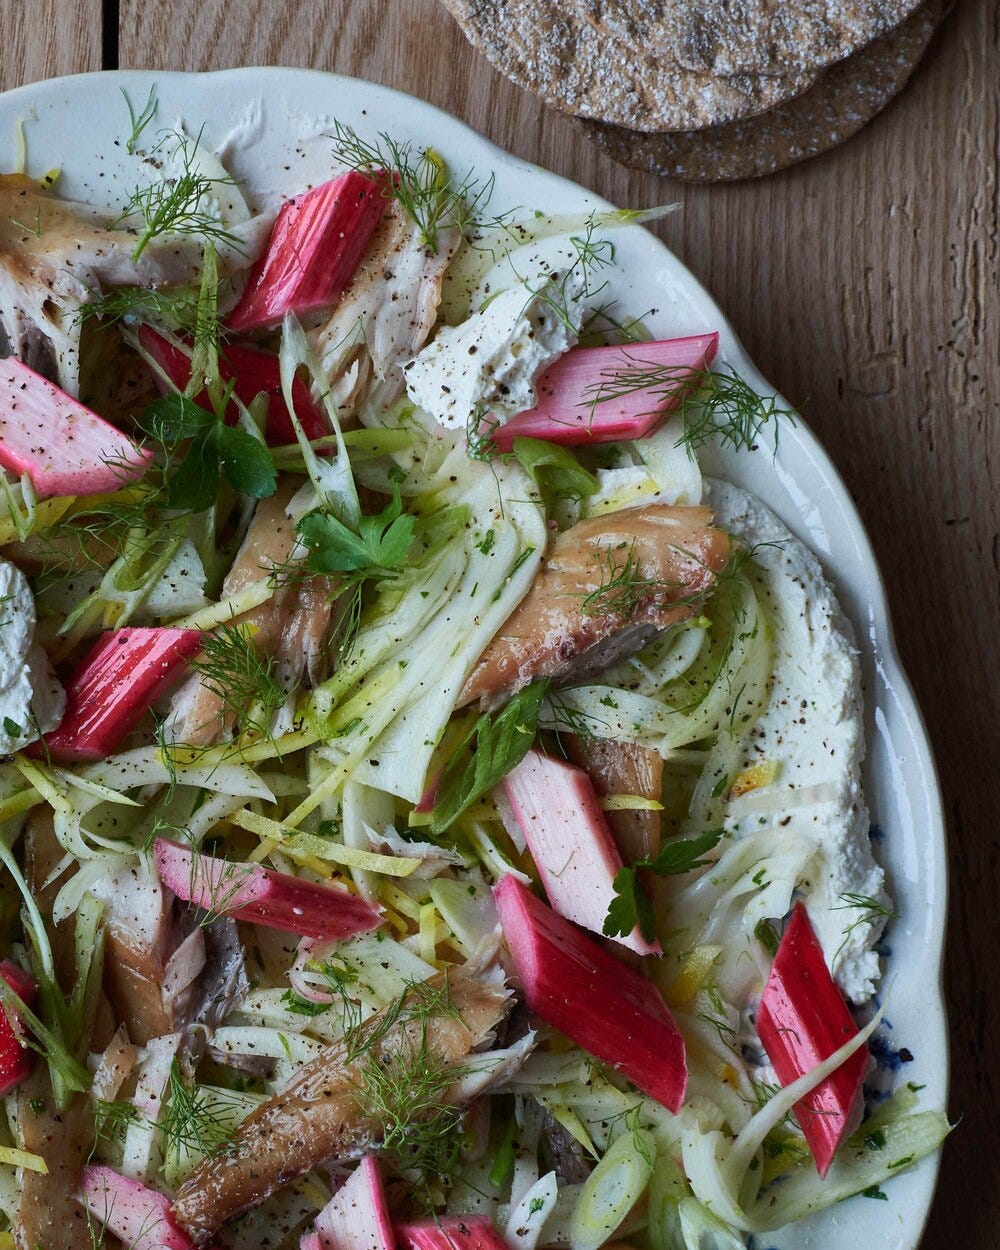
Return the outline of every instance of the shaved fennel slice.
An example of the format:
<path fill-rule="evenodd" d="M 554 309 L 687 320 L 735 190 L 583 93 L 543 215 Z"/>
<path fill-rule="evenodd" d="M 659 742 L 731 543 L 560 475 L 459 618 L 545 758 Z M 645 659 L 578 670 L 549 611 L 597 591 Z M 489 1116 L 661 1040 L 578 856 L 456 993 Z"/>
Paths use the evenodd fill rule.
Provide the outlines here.
<path fill-rule="evenodd" d="M 165 1096 L 172 1066 L 182 1039 L 181 1033 L 173 1033 L 151 1040 L 147 1046 L 139 1070 L 137 1085 L 132 1101 L 139 1116 L 128 1125 L 125 1138 L 121 1171 L 127 1177 L 144 1182 L 153 1178 L 153 1173 L 162 1161 L 160 1146 L 160 1124 L 168 1102 Z"/>
<path fill-rule="evenodd" d="M 746 1243 L 743 1237 L 737 1235 L 721 1220 L 694 1198 L 686 1197 L 678 1205 L 679 1230 L 687 1250 L 745 1250 Z"/>
<path fill-rule="evenodd" d="M 881 1022 L 885 1012 L 884 1004 L 868 1024 L 829 1057 L 800 1078 L 777 1092 L 752 1118 L 733 1141 L 728 1141 L 719 1129 L 703 1132 L 694 1113 L 688 1108 L 683 1118 L 687 1121 L 682 1131 L 682 1150 L 684 1166 L 695 1196 L 733 1227 L 750 1233 L 762 1228 L 754 1209 L 760 1178 L 760 1168 L 753 1174 L 750 1169 L 765 1138 L 793 1109 L 794 1105 L 820 1084 L 848 1058 L 864 1045 Z"/>
<path fill-rule="evenodd" d="M 180 757 L 166 763 L 160 746 L 136 748 L 110 757 L 83 770 L 83 778 L 121 790 L 147 785 L 179 784 L 197 786 L 217 793 L 275 802 L 275 796 L 253 769 L 247 765 L 231 763 L 199 763 L 197 754 L 191 763 Z M 178 755 L 182 756 L 183 748 L 178 748 Z"/>
<path fill-rule="evenodd" d="M 342 798 L 342 819 L 343 837 L 345 845 L 357 850 L 371 850 L 371 845 L 368 830 L 373 829 L 377 834 L 392 825 L 395 815 L 392 797 L 381 790 L 362 784 L 352 777 L 345 781 Z M 377 894 L 377 884 L 372 874 L 362 868 L 351 867 L 351 875 L 361 894 L 368 902 L 375 903 Z"/>
<path fill-rule="evenodd" d="M 482 651 L 529 589 L 545 551 L 547 536 L 543 511 L 531 499 L 531 481 L 518 469 L 508 466 L 498 470 L 500 481 L 484 470 L 463 500 L 477 521 L 496 512 L 498 490 L 504 511 L 489 524 L 494 536 L 491 546 L 475 542 L 473 531 L 466 538 L 466 568 L 457 591 L 420 636 L 411 641 L 412 664 L 428 670 L 415 690 L 417 697 L 402 708 L 391 727 L 376 741 L 354 774 L 356 779 L 416 803 L 423 794 L 432 754 L 450 717 L 462 685 Z"/>
<path fill-rule="evenodd" d="M 701 503 L 703 491 L 702 477 L 697 458 L 690 452 L 684 440 L 684 416 L 678 413 L 671 416 L 655 433 L 635 442 L 634 448 L 655 479 L 660 491 L 659 501 L 668 504 L 696 505 Z M 640 346 L 635 349 L 637 357 L 641 357 L 642 350 Z"/>
<path fill-rule="evenodd" d="M 543 1176 L 530 1187 L 510 1213 L 503 1238 L 513 1250 L 534 1250 L 542 1236 L 548 1218 L 555 1206 L 558 1195 L 556 1175 L 554 1171 Z"/>
<path fill-rule="evenodd" d="M 825 1179 L 821 1182 L 811 1164 L 800 1167 L 784 1177 L 772 1193 L 762 1194 L 753 1210 L 756 1228 L 762 1231 L 771 1231 L 796 1221 L 888 1180 L 938 1149 L 951 1130 L 946 1116 L 941 1111 L 926 1111 L 904 1116 L 897 1120 L 883 1123 L 879 1130 L 885 1144 L 872 1146 L 867 1136 L 859 1143 L 856 1138 L 845 1144 L 837 1154 Z"/>
<path fill-rule="evenodd" d="M 178 120 L 175 130 L 181 141 L 173 150 L 168 159 L 168 172 L 176 176 L 191 174 L 213 185 L 213 195 L 206 192 L 196 206 L 196 211 L 215 217 L 226 227 L 243 225 L 251 221 L 251 214 L 237 182 L 233 179 L 216 154 L 199 142 L 201 136 L 190 136 L 182 121 Z"/>
<path fill-rule="evenodd" d="M 343 435 L 338 412 L 325 375 L 295 314 L 286 313 L 282 326 L 279 359 L 282 392 L 291 422 L 302 453 L 308 475 L 319 497 L 334 515 L 349 528 L 357 530 L 361 514 L 361 510 L 347 447 Z M 336 456 L 321 459 L 315 452 L 295 412 L 293 386 L 297 371 L 304 366 L 307 370 L 311 381 L 321 399 L 336 440 Z"/>

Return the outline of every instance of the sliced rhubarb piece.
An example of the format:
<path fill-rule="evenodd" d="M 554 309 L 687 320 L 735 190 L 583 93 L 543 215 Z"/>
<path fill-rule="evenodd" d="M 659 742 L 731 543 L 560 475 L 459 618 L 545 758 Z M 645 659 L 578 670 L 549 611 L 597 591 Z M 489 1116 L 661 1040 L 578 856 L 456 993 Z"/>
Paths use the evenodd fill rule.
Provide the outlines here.
<path fill-rule="evenodd" d="M 260 394 L 266 395 L 268 405 L 265 438 L 270 445 L 278 446 L 294 443 L 296 437 L 281 390 L 279 360 L 274 354 L 238 344 L 224 344 L 220 350 L 219 372 L 223 382 L 234 381 L 234 394 L 247 406 Z M 183 391 L 191 378 L 191 359 L 187 354 L 149 326 L 143 326 L 138 333 L 141 345 L 157 363 L 177 389 Z M 308 386 L 302 377 L 296 377 L 291 388 L 295 412 L 307 439 L 318 439 L 330 433 L 327 422 L 313 400 Z M 234 424 L 238 418 L 237 406 L 231 402 L 225 414 L 226 423 Z M 194 401 L 204 407 L 210 406 L 207 394 L 203 391 Z"/>
<path fill-rule="evenodd" d="M 0 465 L 18 475 L 27 474 L 39 496 L 77 495 L 82 496 L 114 491 L 125 483 L 143 477 L 152 455 L 132 442 L 126 435 L 15 358 L 0 360 Z"/>
<path fill-rule="evenodd" d="M 645 1093 L 676 1113 L 683 1102 L 687 1078 L 685 1045 L 662 998 L 654 985 L 552 910 L 511 874 L 507 874 L 494 889 L 503 931 L 529 1009 L 608 1066 L 616 1068 Z"/>
<path fill-rule="evenodd" d="M 542 879 L 551 906 L 560 915 L 600 935 L 611 904 L 616 896 L 612 882 L 623 863 L 589 775 L 574 765 L 531 749 L 520 763 L 503 779 L 503 787 Z M 636 927 L 628 937 L 615 939 L 641 955 L 662 953 L 658 942 L 648 942 Z"/>
<path fill-rule="evenodd" d="M 396 1241 L 387 1206 L 384 1187 L 376 1158 L 369 1155 L 363 1157 L 353 1173 L 315 1219 L 315 1231 L 302 1237 L 299 1250 L 395 1250 Z"/>
<path fill-rule="evenodd" d="M 856 1024 L 828 968 L 803 902 L 797 902 L 777 950 L 756 1017 L 757 1032 L 781 1085 L 785 1087 L 812 1070 L 858 1033 Z M 861 1114 L 860 1092 L 870 1053 L 863 1046 L 795 1106 L 796 1116 L 821 1177 L 825 1177 L 839 1144 L 854 1130 Z"/>
<path fill-rule="evenodd" d="M 205 637 L 200 630 L 132 626 L 104 634 L 76 670 L 66 686 L 66 709 L 60 725 L 45 737 L 33 754 L 48 754 L 58 762 L 68 763 L 101 759 L 112 753 L 149 709 L 153 700 L 181 677 L 189 661 L 201 648 Z"/>
<path fill-rule="evenodd" d="M 719 335 L 714 333 L 627 345 L 572 349 L 552 364 L 537 380 L 537 406 L 496 427 L 491 433 L 492 442 L 500 452 L 511 452 L 514 437 L 526 436 L 568 446 L 642 438 L 652 432 L 698 382 L 717 353 Z M 655 380 L 653 386 L 594 403 L 601 390 L 614 393 L 616 376 L 645 367 L 671 371 L 669 386 Z"/>
<path fill-rule="evenodd" d="M 388 202 L 380 183 L 353 170 L 286 202 L 279 212 L 266 252 L 252 269 L 240 302 L 229 318 L 230 328 L 239 333 L 276 326 L 287 312 L 301 315 L 333 307 L 352 277 Z"/>
<path fill-rule="evenodd" d="M 5 1096 L 24 1081 L 30 1073 L 32 1057 L 21 1031 L 21 1023 L 16 1011 L 3 1006 L 0 1010 L 0 1097 Z M 30 975 L 10 960 L 0 961 L 0 976 L 28 1008 L 34 1007 L 37 989 L 36 983 Z"/>
<path fill-rule="evenodd" d="M 137 1181 L 126 1177 L 106 1166 L 89 1166 L 83 1170 L 79 1199 L 93 1218 L 108 1229 L 129 1250 L 195 1250 L 195 1243 L 176 1224 L 167 1198 Z"/>
<path fill-rule="evenodd" d="M 236 919 L 318 940 L 338 940 L 376 929 L 381 922 L 381 913 L 363 899 L 344 890 L 311 882 L 250 863 L 229 861 L 199 853 L 173 841 L 157 839 L 155 856 L 161 880 L 178 897 L 216 914 L 230 915 Z"/>
<path fill-rule="evenodd" d="M 510 1250 L 509 1245 L 486 1215 L 474 1216 L 446 1216 L 396 1225 L 396 1234 L 399 1250 Z"/>

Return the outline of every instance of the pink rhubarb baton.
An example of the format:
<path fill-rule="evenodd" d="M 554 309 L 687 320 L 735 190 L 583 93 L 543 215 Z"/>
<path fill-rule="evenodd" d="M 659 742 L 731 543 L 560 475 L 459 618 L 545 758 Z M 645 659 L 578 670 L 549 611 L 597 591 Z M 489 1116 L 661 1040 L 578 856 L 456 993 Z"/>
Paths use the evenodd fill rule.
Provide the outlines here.
<path fill-rule="evenodd" d="M 126 435 L 15 358 L 0 360 L 0 465 L 18 475 L 27 474 L 36 493 L 42 496 L 89 495 L 115 491 L 127 482 L 143 477 L 152 455 L 138 446 Z"/>
<path fill-rule="evenodd" d="M 755 1020 L 758 1034 L 782 1087 L 787 1086 L 809 1072 L 857 1034 L 858 1028 L 829 971 L 803 902 L 797 903 L 777 951 Z M 860 1092 L 870 1053 L 863 1046 L 795 1106 L 796 1115 L 821 1177 L 825 1177 L 838 1147 L 860 1120 L 861 1105 Z"/>
<path fill-rule="evenodd" d="M 234 381 L 234 393 L 247 406 L 260 394 L 266 395 L 268 405 L 265 438 L 270 445 L 279 446 L 294 443 L 296 438 L 281 391 L 280 368 L 277 356 L 254 348 L 225 343 L 220 350 L 219 371 L 223 382 Z M 189 356 L 149 326 L 143 326 L 139 332 L 140 343 L 178 389 L 183 391 L 190 379 L 191 361 Z M 313 401 L 308 385 L 301 377 L 296 377 L 291 388 L 295 413 L 307 438 L 313 441 L 330 433 L 328 423 Z M 238 415 L 235 404 L 230 404 L 226 414 L 227 423 L 234 424 Z M 194 401 L 204 407 L 210 406 L 204 391 Z"/>
<path fill-rule="evenodd" d="M 93 1219 L 104 1226 L 129 1250 L 195 1250 L 195 1243 L 175 1222 L 168 1199 L 163 1195 L 105 1166 L 89 1166 L 83 1171 L 79 1198 Z"/>
<path fill-rule="evenodd" d="M 317 940 L 338 940 L 377 929 L 381 921 L 381 912 L 357 896 L 342 890 L 263 868 L 258 864 L 229 861 L 197 852 L 170 840 L 158 839 L 155 845 L 155 857 L 161 880 L 178 897 L 213 913 L 229 915 L 239 920 Z"/>
<path fill-rule="evenodd" d="M 376 1157 L 369 1155 L 363 1157 L 356 1169 L 316 1218 L 314 1231 L 302 1237 L 299 1250 L 395 1250 L 396 1241 L 388 1212 L 384 1188 Z"/>
<path fill-rule="evenodd" d="M 7 1095 L 27 1078 L 31 1069 L 31 1053 L 21 1032 L 21 1023 L 15 1010 L 5 1006 L 0 1009 L 0 1097 Z M 33 1008 L 38 988 L 33 978 L 16 964 L 9 960 L 5 960 L 0 963 L 0 976 L 28 1008 Z"/>
<path fill-rule="evenodd" d="M 572 349 L 552 364 L 537 380 L 537 406 L 496 427 L 490 436 L 499 452 L 511 452 L 514 438 L 524 436 L 572 446 L 640 438 L 652 432 L 699 381 L 717 353 L 719 335 L 715 333 L 619 346 Z M 644 389 L 631 389 L 615 398 L 609 397 L 617 390 L 616 379 L 638 369 L 671 370 L 671 380 L 666 389 L 660 381 Z M 603 391 L 609 398 L 596 402 Z"/>
<path fill-rule="evenodd" d="M 229 318 L 229 328 L 238 333 L 277 326 L 287 311 L 299 315 L 332 308 L 352 277 L 388 202 L 381 186 L 374 180 L 353 170 L 286 202 L 279 212 L 266 252 L 251 271 L 242 299 Z"/>
<path fill-rule="evenodd" d="M 83 661 L 66 686 L 66 710 L 60 724 L 31 753 L 48 754 L 59 763 L 98 760 L 112 753 L 149 709 L 154 699 L 180 678 L 190 660 L 201 648 L 205 637 L 200 630 L 132 626 L 104 634 Z"/>
<path fill-rule="evenodd" d="M 600 935 L 615 893 L 612 881 L 623 863 L 590 777 L 580 768 L 532 749 L 503 780 L 503 787 L 538 870 L 551 906 L 562 916 Z M 628 937 L 616 939 L 640 955 L 662 953 L 658 942 L 648 943 L 636 927 Z"/>
<path fill-rule="evenodd" d="M 504 935 L 529 1009 L 604 1063 L 620 1071 L 641 1090 L 676 1114 L 683 1102 L 688 1077 L 684 1043 L 663 1000 L 654 985 L 556 913 L 509 873 L 494 889 Z"/>
<path fill-rule="evenodd" d="M 475 1216 L 445 1216 L 397 1225 L 396 1234 L 399 1250 L 510 1250 L 509 1245 L 486 1215 Z"/>

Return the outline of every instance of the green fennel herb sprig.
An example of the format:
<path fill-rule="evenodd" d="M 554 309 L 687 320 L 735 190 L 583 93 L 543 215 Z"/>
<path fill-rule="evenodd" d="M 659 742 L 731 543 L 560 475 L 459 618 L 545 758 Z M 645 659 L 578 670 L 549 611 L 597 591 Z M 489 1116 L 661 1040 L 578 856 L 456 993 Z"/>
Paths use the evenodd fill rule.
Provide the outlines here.
<path fill-rule="evenodd" d="M 841 904 L 831 910 L 857 910 L 861 914 L 843 930 L 843 940 L 834 955 L 832 962 L 835 962 L 848 942 L 852 933 L 859 927 L 866 924 L 873 925 L 881 919 L 886 922 L 895 917 L 896 913 L 892 905 L 874 897 L 854 892 L 847 892 L 840 895 Z"/>
<path fill-rule="evenodd" d="M 165 235 L 197 236 L 201 240 L 227 244 L 241 251 L 243 243 L 239 236 L 225 227 L 220 218 L 202 205 L 221 186 L 236 186 L 235 179 L 211 177 L 199 171 L 197 156 L 201 138 L 200 132 L 195 138 L 180 134 L 169 135 L 160 146 L 173 142 L 170 156 L 180 164 L 180 172 L 149 184 L 136 186 L 118 217 L 110 223 L 110 230 L 130 226 L 138 219 L 142 223 L 131 259 L 138 261 L 148 246 L 156 239 Z"/>
<path fill-rule="evenodd" d="M 267 737 L 275 715 L 285 701 L 287 693 L 276 677 L 277 663 L 274 656 L 262 654 L 255 643 L 253 631 L 249 624 L 235 621 L 221 626 L 206 635 L 201 655 L 190 663 L 190 668 L 201 675 L 205 687 L 220 700 L 223 716 L 230 715 L 240 723 L 242 727 Z"/>
<path fill-rule="evenodd" d="M 614 548 L 602 547 L 595 555 L 600 574 L 600 584 L 582 597 L 581 610 L 584 616 L 618 615 L 629 621 L 653 597 L 675 592 L 681 583 L 643 576 L 636 552 L 637 544 L 635 539 Z"/>
<path fill-rule="evenodd" d="M 484 226 L 483 214 L 492 196 L 494 177 L 480 184 L 471 171 L 464 178 L 456 179 L 448 170 L 443 160 L 430 148 L 417 149 L 411 142 L 401 142 L 382 132 L 373 140 L 363 139 L 354 128 L 335 120 L 330 138 L 334 141 L 334 156 L 349 168 L 380 180 L 386 196 L 395 199 L 418 228 L 421 243 L 431 251 L 438 251 L 441 231 L 456 229 L 467 237 Z"/>
<path fill-rule="evenodd" d="M 691 455 L 715 439 L 734 450 L 754 450 L 765 430 L 773 425 L 775 441 L 778 436 L 780 417 L 795 425 L 795 412 L 779 407 L 774 396 L 760 396 L 730 367 L 723 370 L 693 369 L 685 366 L 665 365 L 641 358 L 641 346 L 634 351 L 623 351 L 625 365 L 609 367 L 598 380 L 587 387 L 582 395 L 592 416 L 599 405 L 641 393 L 650 395 L 650 415 L 663 409 L 665 402 L 676 399 L 678 388 L 686 388 L 678 406 L 683 428 L 676 445 L 685 446 Z"/>
<path fill-rule="evenodd" d="M 463 1141 L 463 1111 L 448 1100 L 448 1090 L 472 1069 L 467 1063 L 457 1063 L 437 1051 L 429 1034 L 432 1019 L 460 1019 L 446 979 L 441 983 L 414 982 L 369 1025 L 355 1029 L 344 1037 L 348 1060 L 355 1066 L 358 1104 L 378 1126 L 382 1151 L 393 1156 L 399 1169 L 409 1176 L 417 1192 L 426 1195 L 432 1182 L 453 1173 Z"/>
<path fill-rule="evenodd" d="M 170 1067 L 164 1115 L 159 1125 L 165 1154 L 177 1156 L 183 1151 L 208 1156 L 219 1150 L 232 1136 L 238 1126 L 238 1111 L 236 1103 L 211 1106 L 204 1091 L 185 1078 L 179 1062 L 175 1056 Z"/>
<path fill-rule="evenodd" d="M 101 320 L 106 326 L 121 322 L 142 322 L 162 326 L 176 333 L 194 335 L 199 323 L 199 304 L 198 293 L 193 287 L 186 286 L 169 290 L 135 287 L 120 287 L 95 296 L 79 308 L 74 320 L 78 324 L 91 320 Z"/>

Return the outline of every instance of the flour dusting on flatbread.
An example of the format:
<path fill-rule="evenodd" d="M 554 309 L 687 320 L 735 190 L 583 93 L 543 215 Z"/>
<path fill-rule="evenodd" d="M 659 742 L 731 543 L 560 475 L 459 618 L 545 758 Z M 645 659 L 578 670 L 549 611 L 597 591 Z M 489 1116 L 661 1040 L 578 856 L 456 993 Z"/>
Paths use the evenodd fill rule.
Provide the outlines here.
<path fill-rule="evenodd" d="M 901 90 L 921 58 L 946 9 L 943 0 L 928 0 L 900 27 L 827 70 L 807 92 L 760 115 L 694 131 L 667 133 L 642 133 L 588 119 L 574 119 L 585 134 L 615 160 L 630 167 L 688 181 L 728 181 L 765 175 L 827 151 L 853 135 L 883 108 Z"/>
<path fill-rule="evenodd" d="M 823 69 L 897 26 L 916 6 L 919 0 L 757 0 L 511 0 L 444 0 L 468 37 L 499 70 L 555 107 L 572 114 L 642 131 L 693 130 L 758 114 L 805 91 Z"/>

